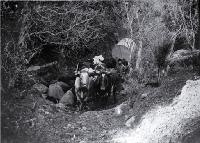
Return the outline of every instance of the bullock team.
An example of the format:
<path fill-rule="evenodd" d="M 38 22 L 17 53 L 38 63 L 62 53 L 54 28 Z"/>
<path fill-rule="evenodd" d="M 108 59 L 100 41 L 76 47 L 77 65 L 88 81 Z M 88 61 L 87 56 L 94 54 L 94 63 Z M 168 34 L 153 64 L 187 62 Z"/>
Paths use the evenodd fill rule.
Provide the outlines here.
<path fill-rule="evenodd" d="M 80 62 L 77 64 L 75 72 L 74 71 L 75 79 L 74 84 L 72 88 L 66 91 L 62 90 L 66 86 L 64 82 L 58 82 L 55 84 L 49 86 L 48 95 L 47 99 L 52 100 L 52 97 L 56 97 L 55 98 L 60 105 L 78 105 L 79 109 L 80 110 L 84 110 L 83 109 L 88 107 L 88 103 L 93 102 L 94 104 L 101 105 L 106 105 L 108 101 L 108 100 L 111 96 L 115 104 L 117 100 L 116 97 L 116 91 L 118 91 L 119 90 L 121 86 L 121 82 L 123 78 L 128 71 L 128 62 L 123 59 L 120 59 L 116 60 L 113 58 L 104 59 L 101 54 L 100 56 L 96 56 L 92 59 L 94 60 L 89 60 L 85 62 Z"/>

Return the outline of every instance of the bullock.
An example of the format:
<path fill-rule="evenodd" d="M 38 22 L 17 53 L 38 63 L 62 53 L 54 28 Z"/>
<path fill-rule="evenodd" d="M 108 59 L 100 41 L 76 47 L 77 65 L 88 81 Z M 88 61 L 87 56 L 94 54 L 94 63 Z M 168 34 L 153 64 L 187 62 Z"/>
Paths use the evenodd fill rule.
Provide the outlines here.
<path fill-rule="evenodd" d="M 117 102 L 116 95 L 117 88 L 118 88 L 121 82 L 121 79 L 118 73 L 117 74 L 117 70 L 113 69 L 112 68 L 109 72 L 109 74 L 111 81 L 111 95 L 112 95 L 114 100 L 113 100 L 115 104 Z"/>
<path fill-rule="evenodd" d="M 105 104 L 107 103 L 109 97 L 112 95 L 114 99 L 114 103 L 116 103 L 116 96 L 115 91 L 116 93 L 117 82 L 118 76 L 115 74 L 111 73 L 101 72 L 96 81 L 96 86 L 97 94 L 98 98 L 102 99 Z"/>
<path fill-rule="evenodd" d="M 97 97 L 96 97 L 98 101 L 100 98 L 100 102 L 99 100 L 100 104 L 102 102 L 106 104 L 107 101 L 109 96 L 111 95 L 111 82 L 110 78 L 107 74 L 103 73 L 100 73 L 100 74 L 97 79 L 96 83 L 97 89 Z"/>
<path fill-rule="evenodd" d="M 75 81 L 75 94 L 80 105 L 79 104 L 79 109 L 82 110 L 86 105 L 86 104 L 89 100 L 95 93 L 94 79 L 90 76 L 90 73 L 94 72 L 92 70 L 92 72 L 87 68 L 83 69 L 82 69 L 80 73 L 78 73 Z"/>

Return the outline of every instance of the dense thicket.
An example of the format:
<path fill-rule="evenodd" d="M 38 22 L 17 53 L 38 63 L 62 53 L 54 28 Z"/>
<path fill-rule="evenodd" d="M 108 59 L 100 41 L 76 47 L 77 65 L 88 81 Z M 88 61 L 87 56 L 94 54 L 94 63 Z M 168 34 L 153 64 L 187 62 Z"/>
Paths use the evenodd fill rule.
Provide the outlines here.
<path fill-rule="evenodd" d="M 188 49 L 195 50 L 195 34 L 197 33 L 198 25 L 198 9 L 197 0 L 192 0 L 188 1 L 184 0 L 136 0 L 132 1 L 122 1 L 122 7 L 124 7 L 126 13 L 126 17 L 125 19 L 127 27 L 130 30 L 129 35 L 137 44 L 137 48 L 135 52 L 135 57 L 133 61 L 136 70 L 141 74 L 146 74 L 151 73 L 152 69 L 161 65 L 157 64 L 164 64 L 165 58 L 170 55 L 175 51 L 179 49 Z"/>
<path fill-rule="evenodd" d="M 120 15 L 115 14 L 114 9 L 119 7 L 117 2 L 112 2 L 108 1 L 100 2 L 69 1 L 65 2 L 42 2 L 28 3 L 25 7 L 23 22 L 22 32 L 20 38 L 20 42 L 21 46 L 25 46 L 29 52 L 27 56 L 31 56 L 34 50 L 41 49 L 41 44 L 54 44 L 58 45 L 57 52 L 59 52 L 62 57 L 70 62 L 70 61 L 79 59 L 89 54 L 101 53 L 109 50 L 112 45 L 116 43 L 117 38 L 115 34 L 121 29 Z"/>
<path fill-rule="evenodd" d="M 2 51 L 2 65 L 1 67 L 4 78 L 9 83 L 8 87 L 14 84 L 21 75 L 26 75 L 26 66 L 34 56 L 41 53 L 49 55 L 44 51 L 54 51 L 57 55 L 57 59 L 61 65 L 72 65 L 78 61 L 84 59 L 87 54 L 87 58 L 100 54 L 107 56 L 111 56 L 110 52 L 113 45 L 122 38 L 128 37 L 132 39 L 136 42 L 137 46 L 133 54 L 132 66 L 142 74 L 150 73 L 159 64 L 163 64 L 166 56 L 174 51 L 183 47 L 187 49 L 195 49 L 195 41 L 198 29 L 198 9 L 197 0 L 135 0 L 133 1 L 120 0 L 116 1 L 76 1 L 54 2 L 1 2 L 1 17 L 2 23 L 1 27 Z M 50 58 L 43 62 L 47 63 Z M 38 60 L 33 62 L 42 62 Z"/>
<path fill-rule="evenodd" d="M 117 34 L 120 29 L 122 29 L 121 14 L 114 12 L 121 8 L 120 7 L 119 2 L 103 1 L 104 2 L 86 1 L 68 1 L 64 2 L 2 2 L 2 10 L 1 17 L 3 22 L 2 27 L 3 31 L 1 36 L 5 39 L 2 52 L 5 61 L 2 66 L 3 72 L 8 78 L 9 86 L 13 85 L 17 74 L 20 73 L 26 74 L 26 65 L 37 64 L 42 64 L 50 62 L 49 59 L 56 59 L 62 67 L 68 65 L 66 66 L 74 65 L 78 60 L 82 60 L 84 58 L 88 58 L 94 55 L 101 54 L 105 56 L 111 55 L 111 48 L 117 41 Z M 56 53 L 56 58 L 52 55 L 52 51 Z M 8 32 L 8 28 L 12 30 L 9 34 Z M 13 22 L 13 26 L 8 26 Z M 18 35 L 14 35 L 14 30 Z M 17 40 L 12 40 L 14 36 Z"/>

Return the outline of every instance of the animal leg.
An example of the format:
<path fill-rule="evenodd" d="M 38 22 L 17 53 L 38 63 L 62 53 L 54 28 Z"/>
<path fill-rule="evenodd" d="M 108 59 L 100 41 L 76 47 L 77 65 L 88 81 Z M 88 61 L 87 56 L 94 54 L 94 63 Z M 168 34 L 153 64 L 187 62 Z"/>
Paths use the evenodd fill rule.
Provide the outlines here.
<path fill-rule="evenodd" d="M 77 99 L 78 104 L 79 102 L 78 106 L 78 110 L 81 111 L 82 109 L 83 103 L 79 95 L 78 90 L 75 90 L 76 97 Z"/>
<path fill-rule="evenodd" d="M 116 97 L 116 88 L 113 84 L 112 89 L 112 95 L 114 100 L 114 104 L 115 104 L 117 100 Z"/>

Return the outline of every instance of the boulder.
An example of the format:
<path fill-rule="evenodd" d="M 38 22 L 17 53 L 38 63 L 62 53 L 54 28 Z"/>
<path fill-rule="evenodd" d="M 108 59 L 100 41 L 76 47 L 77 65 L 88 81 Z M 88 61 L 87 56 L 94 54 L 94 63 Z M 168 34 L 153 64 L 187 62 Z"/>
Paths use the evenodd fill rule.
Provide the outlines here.
<path fill-rule="evenodd" d="M 127 120 L 125 124 L 127 127 L 132 127 L 133 124 L 135 120 L 135 116 L 133 116 Z"/>
<path fill-rule="evenodd" d="M 115 117 L 116 116 L 120 116 L 126 113 L 127 111 L 128 113 L 129 108 L 128 104 L 124 102 L 125 103 L 123 103 L 119 105 L 114 108 L 115 109 L 114 112 Z"/>
<path fill-rule="evenodd" d="M 141 96 L 142 99 L 146 99 L 144 98 L 148 97 L 148 93 L 143 93 Z"/>
<path fill-rule="evenodd" d="M 200 51 L 198 50 L 190 51 L 192 50 L 178 50 L 176 51 L 172 54 L 173 55 L 167 57 L 166 61 L 170 67 L 170 68 L 173 67 L 188 67 L 192 65 L 193 66 L 198 66 L 199 64 Z"/>
<path fill-rule="evenodd" d="M 51 84 L 49 85 L 48 94 L 49 97 L 52 97 L 56 99 L 61 99 L 63 97 L 64 93 L 64 92 L 59 84 L 55 83 L 56 84 Z"/>
<path fill-rule="evenodd" d="M 65 108 L 65 105 L 61 103 L 57 103 L 59 104 L 56 104 L 56 107 L 63 109 Z"/>
<path fill-rule="evenodd" d="M 38 91 L 42 94 L 43 94 L 47 93 L 48 89 L 48 87 L 42 84 L 37 83 L 33 85 L 33 89 L 39 90 Z"/>
<path fill-rule="evenodd" d="M 73 105 L 74 103 L 74 95 L 71 90 L 68 90 L 61 99 L 60 102 L 61 103 L 65 105 Z"/>
<path fill-rule="evenodd" d="M 57 84 L 61 87 L 64 92 L 66 92 L 71 88 L 72 88 L 70 85 L 64 82 L 60 81 L 56 82 L 56 84 Z"/>

